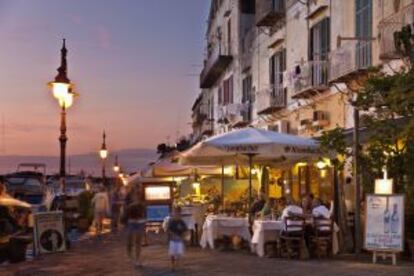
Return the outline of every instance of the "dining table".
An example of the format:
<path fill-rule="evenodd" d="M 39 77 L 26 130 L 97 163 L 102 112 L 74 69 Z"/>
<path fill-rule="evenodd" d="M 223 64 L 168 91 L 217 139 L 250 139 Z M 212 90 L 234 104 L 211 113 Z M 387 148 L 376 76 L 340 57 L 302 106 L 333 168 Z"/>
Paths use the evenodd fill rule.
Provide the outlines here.
<path fill-rule="evenodd" d="M 251 252 L 256 254 L 260 257 L 264 257 L 266 253 L 265 250 L 265 244 L 268 242 L 272 242 L 274 241 L 280 243 L 279 237 L 282 232 L 284 228 L 284 223 L 282 220 L 258 219 L 253 222 L 253 234 L 250 245 L 251 247 Z M 333 225 L 332 250 L 332 252 L 335 256 L 339 251 L 339 243 L 338 238 L 340 229 L 335 222 Z M 308 225 L 313 225 L 313 218 L 307 218 L 304 222 Z M 304 248 L 306 253 L 308 252 L 308 248 Z M 307 245 L 304 242 L 304 247 Z"/>
<path fill-rule="evenodd" d="M 232 217 L 221 215 L 208 215 L 205 220 L 203 225 L 202 234 L 200 241 L 200 247 L 205 248 L 210 247 L 211 249 L 215 249 L 215 240 L 223 236 L 231 236 L 235 235 L 239 236 L 244 240 L 250 243 L 251 239 L 251 235 L 249 229 L 249 222 L 247 217 Z"/>
<path fill-rule="evenodd" d="M 254 221 L 252 231 L 253 229 L 253 234 L 251 242 L 251 251 L 256 254 L 260 257 L 265 257 L 265 244 L 268 242 L 278 241 L 281 233 L 283 229 L 283 220 L 261 220 L 259 219 Z"/>

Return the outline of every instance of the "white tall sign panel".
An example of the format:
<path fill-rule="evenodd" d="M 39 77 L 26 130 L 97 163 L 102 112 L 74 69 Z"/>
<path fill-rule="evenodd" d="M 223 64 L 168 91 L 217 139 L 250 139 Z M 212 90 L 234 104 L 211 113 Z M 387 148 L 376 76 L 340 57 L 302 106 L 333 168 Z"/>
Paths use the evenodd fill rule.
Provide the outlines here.
<path fill-rule="evenodd" d="M 404 249 L 404 195 L 367 195 L 366 200 L 365 236 L 365 248 L 370 251 L 374 251 L 374 259 L 376 262 L 376 252 L 386 252 L 391 253 L 402 252 Z"/>
<path fill-rule="evenodd" d="M 56 212 L 47 212 L 39 213 L 35 214 L 34 219 L 34 231 L 36 251 L 37 254 L 50 253 L 65 251 L 66 247 L 64 231 L 63 214 L 60 210 Z"/>

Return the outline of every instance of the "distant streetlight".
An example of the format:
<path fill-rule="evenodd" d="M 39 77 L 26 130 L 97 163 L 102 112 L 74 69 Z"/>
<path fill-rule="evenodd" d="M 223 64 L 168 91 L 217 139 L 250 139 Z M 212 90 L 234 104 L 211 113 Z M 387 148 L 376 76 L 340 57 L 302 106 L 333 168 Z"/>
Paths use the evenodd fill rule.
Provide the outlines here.
<path fill-rule="evenodd" d="M 104 131 L 102 136 L 103 140 L 101 148 L 99 152 L 100 157 L 102 160 L 102 181 L 105 186 L 106 183 L 106 178 L 105 174 L 106 166 L 106 160 L 108 156 L 108 151 L 106 147 L 106 135 L 105 131 Z"/>
<path fill-rule="evenodd" d="M 74 99 L 78 94 L 73 91 L 73 85 L 70 81 L 67 75 L 67 50 L 65 44 L 65 39 L 63 39 L 63 45 L 61 51 L 61 66 L 57 69 L 58 73 L 53 82 L 49 82 L 49 86 L 52 90 L 53 96 L 58 102 L 61 109 L 61 114 L 60 135 L 59 139 L 60 143 L 60 176 L 62 194 L 66 192 L 66 185 L 65 181 L 66 175 L 66 144 L 68 139 L 66 133 L 67 128 L 66 125 L 66 110 L 73 105 Z"/>
<path fill-rule="evenodd" d="M 120 167 L 118 163 L 118 155 L 115 156 L 115 161 L 113 169 L 115 173 L 119 173 L 120 171 Z"/>

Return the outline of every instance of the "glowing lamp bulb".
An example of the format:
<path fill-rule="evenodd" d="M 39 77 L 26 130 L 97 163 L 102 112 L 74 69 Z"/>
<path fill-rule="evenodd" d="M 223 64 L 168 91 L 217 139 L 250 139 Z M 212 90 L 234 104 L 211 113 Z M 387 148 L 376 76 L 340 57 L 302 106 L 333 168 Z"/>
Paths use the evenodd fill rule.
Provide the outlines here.
<path fill-rule="evenodd" d="M 70 84 L 67 83 L 53 82 L 51 83 L 50 83 L 52 87 L 53 96 L 57 99 L 59 100 L 65 97 L 69 92 Z"/>
<path fill-rule="evenodd" d="M 105 149 L 101 149 L 99 152 L 101 159 L 106 159 L 108 155 L 108 151 Z"/>

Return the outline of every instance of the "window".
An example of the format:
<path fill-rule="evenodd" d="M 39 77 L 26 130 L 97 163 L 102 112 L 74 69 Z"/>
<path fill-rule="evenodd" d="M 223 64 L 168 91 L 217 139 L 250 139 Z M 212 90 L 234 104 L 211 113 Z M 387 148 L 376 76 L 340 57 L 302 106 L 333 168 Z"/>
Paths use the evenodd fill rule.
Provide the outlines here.
<path fill-rule="evenodd" d="M 283 73 L 286 69 L 286 51 L 285 49 L 276 53 L 270 58 L 269 63 L 269 72 L 270 84 L 273 86 L 283 86 Z"/>
<path fill-rule="evenodd" d="M 222 89 L 223 90 L 221 86 L 218 88 L 218 104 L 221 105 L 223 104 L 223 93 Z"/>
<path fill-rule="evenodd" d="M 356 38 L 368 38 L 372 37 L 372 0 L 356 0 Z M 358 40 L 356 47 L 356 63 L 358 68 L 365 68 L 370 66 L 372 62 L 372 57 L 371 53 L 372 49 L 372 45 L 371 41 L 367 40 Z"/>
<path fill-rule="evenodd" d="M 233 76 L 230 77 L 224 81 L 223 86 L 223 105 L 227 105 L 233 103 Z"/>
<path fill-rule="evenodd" d="M 243 92 L 242 99 L 242 103 L 251 102 L 252 100 L 252 77 L 251 75 L 247 75 L 243 80 L 243 88 L 242 86 Z"/>
<path fill-rule="evenodd" d="M 269 77 L 271 88 L 271 94 L 274 98 L 275 97 L 284 93 L 283 82 L 283 72 L 286 71 L 286 49 L 279 51 L 272 56 L 269 61 Z"/>
<path fill-rule="evenodd" d="M 231 49 L 232 45 L 231 41 L 232 39 L 231 34 L 232 36 L 231 27 L 231 19 L 229 19 L 227 23 L 227 52 L 228 50 L 227 54 L 230 55 L 231 55 Z"/>
<path fill-rule="evenodd" d="M 325 18 L 311 28 L 310 36 L 310 47 L 309 60 L 314 61 L 327 60 L 330 49 L 330 18 Z"/>
<path fill-rule="evenodd" d="M 312 86 L 323 86 L 327 84 L 328 80 L 328 65 L 327 63 L 329 55 L 330 47 L 330 18 L 325 18 L 311 28 L 310 35 L 309 55 L 311 75 L 312 78 L 311 81 Z"/>
<path fill-rule="evenodd" d="M 242 0 L 241 3 L 241 12 L 245 14 L 255 14 L 255 2 L 258 1 L 262 1 L 260 0 Z"/>
<path fill-rule="evenodd" d="M 209 100 L 208 104 L 209 108 L 209 117 L 210 123 L 213 119 L 214 121 L 214 96 L 212 96 Z"/>
<path fill-rule="evenodd" d="M 252 77 L 249 73 L 243 80 L 242 87 L 243 92 L 242 99 L 242 103 L 247 105 L 247 106 L 242 112 L 243 120 L 245 121 L 249 121 L 249 123 L 252 119 L 252 104 L 253 100 L 252 89 Z"/>

